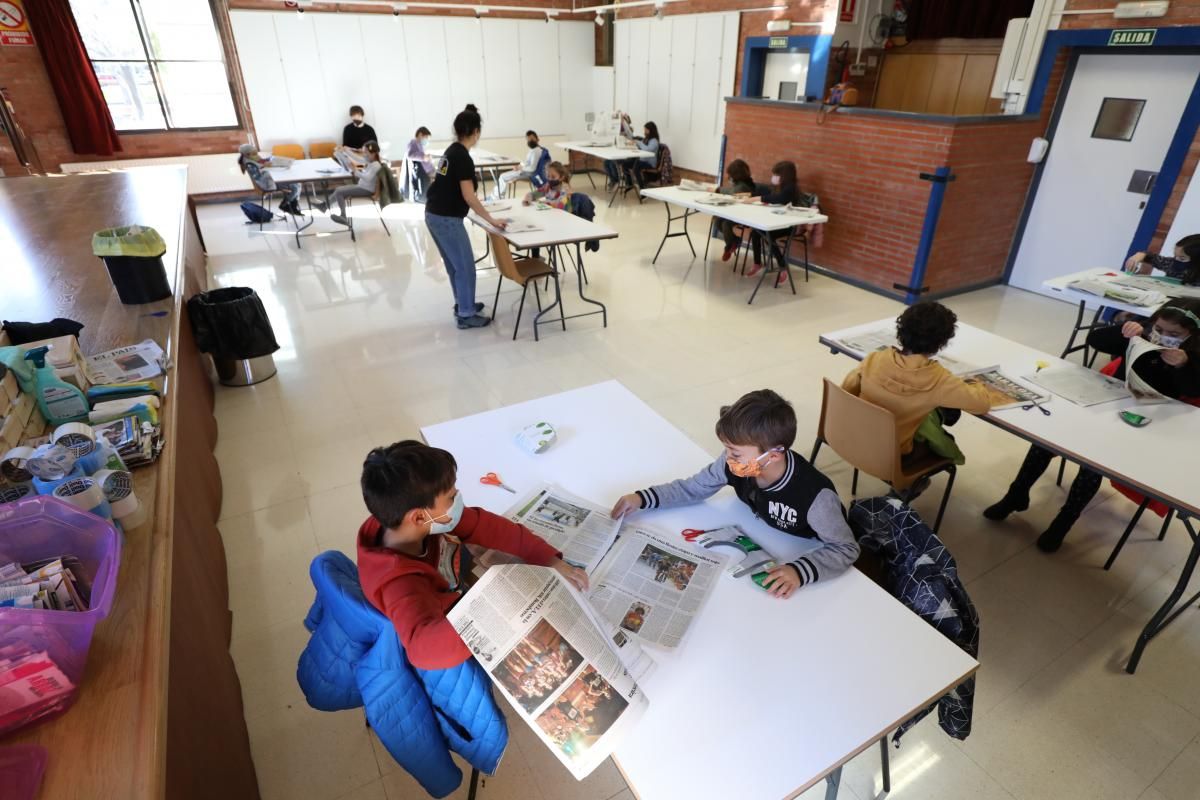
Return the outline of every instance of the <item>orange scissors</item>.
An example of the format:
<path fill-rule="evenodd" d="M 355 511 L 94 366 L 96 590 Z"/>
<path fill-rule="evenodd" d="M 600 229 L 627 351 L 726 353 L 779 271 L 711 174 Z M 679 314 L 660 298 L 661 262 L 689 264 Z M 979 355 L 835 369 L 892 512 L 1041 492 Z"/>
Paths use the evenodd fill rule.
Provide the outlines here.
<path fill-rule="evenodd" d="M 704 530 L 689 528 L 680 532 L 682 536 L 686 541 L 693 542 L 701 536 L 708 533 L 719 530 L 721 528 Z"/>
<path fill-rule="evenodd" d="M 516 494 L 516 491 L 504 483 L 498 475 L 494 472 L 490 472 L 479 479 L 481 484 L 498 487 L 506 490 L 511 493 Z"/>

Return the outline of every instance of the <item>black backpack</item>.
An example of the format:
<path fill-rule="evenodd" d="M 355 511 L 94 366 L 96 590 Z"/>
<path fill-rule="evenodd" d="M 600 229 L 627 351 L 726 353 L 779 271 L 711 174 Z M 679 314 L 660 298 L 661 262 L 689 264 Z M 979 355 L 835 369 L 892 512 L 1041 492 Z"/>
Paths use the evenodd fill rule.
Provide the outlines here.
<path fill-rule="evenodd" d="M 247 201 L 240 204 L 240 207 L 250 223 L 264 224 L 273 221 L 274 215 L 271 211 L 259 204 Z"/>

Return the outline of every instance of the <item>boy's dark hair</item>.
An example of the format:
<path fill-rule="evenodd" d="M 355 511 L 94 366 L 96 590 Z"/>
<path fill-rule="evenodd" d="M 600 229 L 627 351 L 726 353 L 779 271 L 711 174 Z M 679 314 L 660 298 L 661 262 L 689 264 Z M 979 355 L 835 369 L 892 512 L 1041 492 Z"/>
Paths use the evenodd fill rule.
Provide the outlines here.
<path fill-rule="evenodd" d="M 538 135 L 535 131 L 531 129 L 526 131 L 526 138 L 531 136 L 536 139 L 539 139 Z"/>
<path fill-rule="evenodd" d="M 776 447 L 790 448 L 794 444 L 797 428 L 797 421 L 792 405 L 771 389 L 751 391 L 738 399 L 733 405 L 722 407 L 715 428 L 716 435 L 721 441 L 733 445 L 754 445 L 764 452 Z"/>
<path fill-rule="evenodd" d="M 416 508 L 429 508 L 433 506 L 438 495 L 450 490 L 455 486 L 457 465 L 451 453 L 414 440 L 405 440 L 387 446 L 372 449 L 364 461 L 360 483 L 367 510 L 386 528 L 395 528 L 400 525 L 405 514 Z"/>
<path fill-rule="evenodd" d="M 751 175 L 751 171 L 747 163 L 741 159 L 736 159 L 729 164 L 727 168 L 727 173 L 733 182 L 742 183 L 753 184 L 753 180 Z"/>
<path fill-rule="evenodd" d="M 427 136 L 431 136 L 430 130 L 424 126 L 420 126 L 416 131 L 414 138 L 419 137 L 423 135 Z"/>
<path fill-rule="evenodd" d="M 931 301 L 923 301 L 915 304 L 906 309 L 896 320 L 896 336 L 905 353 L 921 355 L 933 355 L 940 351 L 955 336 L 957 319 L 953 311 L 939 303 Z"/>
<path fill-rule="evenodd" d="M 358 105 L 352 105 L 349 110 L 349 116 L 353 116 L 356 114 L 364 115 L 365 117 L 365 112 L 362 106 Z"/>

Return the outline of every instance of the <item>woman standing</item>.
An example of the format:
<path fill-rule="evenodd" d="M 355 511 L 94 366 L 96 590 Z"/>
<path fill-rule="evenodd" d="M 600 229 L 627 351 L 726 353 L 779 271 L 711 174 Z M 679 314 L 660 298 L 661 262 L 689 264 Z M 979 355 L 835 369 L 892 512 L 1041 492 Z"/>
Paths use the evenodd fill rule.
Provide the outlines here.
<path fill-rule="evenodd" d="M 506 224 L 490 215 L 476 196 L 475 166 L 468 150 L 478 142 L 481 131 L 481 117 L 472 105 L 456 116 L 453 125 L 457 141 L 447 148 L 438 163 L 434 180 L 427 193 L 425 222 L 444 262 L 456 301 L 455 312 L 458 329 L 479 328 L 489 325 L 492 319 L 479 313 L 484 305 L 475 301 L 476 272 L 472 248 L 464 221 L 468 211 L 473 210 L 484 221 L 496 228 L 503 229 Z"/>

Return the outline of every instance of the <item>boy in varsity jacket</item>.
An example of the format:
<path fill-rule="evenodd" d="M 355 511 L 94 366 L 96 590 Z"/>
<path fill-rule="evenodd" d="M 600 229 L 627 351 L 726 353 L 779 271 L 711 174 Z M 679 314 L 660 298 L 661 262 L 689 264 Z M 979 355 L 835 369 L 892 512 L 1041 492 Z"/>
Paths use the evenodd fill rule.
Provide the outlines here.
<path fill-rule="evenodd" d="M 849 568 L 860 553 L 832 481 L 790 448 L 796 438 L 796 417 L 790 404 L 772 390 L 758 390 L 744 395 L 735 404 L 721 408 L 715 431 L 725 449 L 712 464 L 693 476 L 621 496 L 612 510 L 613 517 L 643 509 L 664 508 L 703 501 L 726 486 L 732 486 L 739 499 L 748 505 L 758 517 L 776 529 L 792 535 L 818 540 L 821 546 L 771 570 L 763 584 L 775 597 L 788 598 L 799 586 L 837 576 Z"/>

